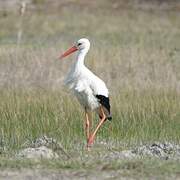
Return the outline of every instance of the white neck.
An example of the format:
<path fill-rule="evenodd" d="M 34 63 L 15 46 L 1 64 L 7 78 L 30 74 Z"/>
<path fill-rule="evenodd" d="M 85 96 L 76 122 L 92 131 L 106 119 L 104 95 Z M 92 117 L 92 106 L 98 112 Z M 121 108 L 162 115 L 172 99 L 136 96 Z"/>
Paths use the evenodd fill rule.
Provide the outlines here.
<path fill-rule="evenodd" d="M 79 71 L 83 68 L 85 67 L 84 62 L 85 57 L 88 51 L 85 49 L 78 51 L 75 61 L 72 66 L 71 71 L 72 72 Z"/>
<path fill-rule="evenodd" d="M 84 60 L 87 53 L 88 52 L 84 49 L 82 50 L 80 50 L 77 55 L 76 58 L 76 63 L 75 61 L 76 66 L 84 66 Z"/>

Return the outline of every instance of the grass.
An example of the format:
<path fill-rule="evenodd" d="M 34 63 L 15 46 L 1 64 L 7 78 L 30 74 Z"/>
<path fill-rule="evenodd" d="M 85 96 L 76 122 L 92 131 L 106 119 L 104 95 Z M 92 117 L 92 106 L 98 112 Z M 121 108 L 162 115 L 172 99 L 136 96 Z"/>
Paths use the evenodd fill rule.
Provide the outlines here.
<path fill-rule="evenodd" d="M 102 175 L 105 173 L 111 174 L 112 177 L 118 179 L 119 177 L 134 178 L 142 179 L 147 178 L 156 178 L 160 179 L 179 178 L 179 174 L 180 170 L 179 167 L 180 163 L 177 161 L 160 161 L 156 159 L 146 159 L 124 160 L 115 160 L 112 162 L 100 161 L 94 160 L 93 164 L 89 162 L 87 158 L 80 161 L 76 160 L 63 161 L 55 160 L 51 160 L 51 161 L 43 159 L 39 161 L 35 161 L 24 159 L 10 160 L 1 158 L 0 165 L 1 170 L 8 168 L 15 170 L 19 169 L 23 174 L 22 167 L 26 170 L 29 169 L 34 169 L 34 167 L 37 167 L 36 170 L 48 172 L 53 173 L 58 173 L 63 174 L 64 171 L 66 177 L 68 176 L 67 169 L 70 174 L 73 173 L 76 178 L 80 177 L 83 175 L 93 178 L 98 177 L 105 177 L 108 175 Z M 46 172 L 42 173 L 43 174 Z"/>
<path fill-rule="evenodd" d="M 77 107 L 77 102 L 65 92 L 61 91 L 53 91 L 34 90 L 27 92 L 20 90 L 18 91 L 1 91 L 0 101 L 1 131 L 1 137 L 4 142 L 13 147 L 20 147 L 28 139 L 34 139 L 43 135 L 46 135 L 57 139 L 66 147 L 71 149 L 77 142 L 81 144 L 85 139 L 83 129 L 83 119 L 84 115 L 79 104 Z M 117 143 L 122 141 L 130 143 L 134 142 L 169 141 L 179 142 L 179 129 L 180 125 L 179 118 L 180 97 L 174 92 L 160 92 L 156 90 L 147 90 L 142 92 L 130 91 L 125 91 L 120 93 L 115 99 L 112 96 L 113 118 L 113 122 L 106 122 L 103 129 L 99 132 L 99 138 L 108 141 L 114 140 Z M 95 122 L 97 123 L 97 118 Z"/>
<path fill-rule="evenodd" d="M 164 11 L 152 10 L 152 11 L 121 9 L 115 9 L 107 2 L 103 4 L 98 4 L 97 8 L 91 7 L 79 11 L 82 4 L 78 5 L 66 6 L 59 11 L 44 13 L 43 11 L 35 12 L 28 11 L 23 18 L 22 26 L 23 30 L 21 44 L 17 47 L 18 16 L 20 15 L 9 12 L 6 17 L 0 17 L 0 63 L 0 137 L 1 147 L 5 147 L 10 152 L 19 149 L 28 140 L 33 140 L 40 136 L 45 135 L 56 138 L 64 147 L 69 152 L 77 152 L 82 153 L 85 145 L 85 139 L 83 129 L 83 124 L 84 112 L 73 96 L 71 96 L 63 86 L 63 82 L 64 76 L 72 62 L 73 57 L 63 61 L 58 61 L 56 58 L 76 40 L 81 37 L 88 37 L 92 44 L 86 63 L 88 67 L 105 81 L 110 90 L 113 118 L 112 122 L 106 122 L 104 126 L 98 134 L 97 143 L 104 141 L 110 143 L 109 148 L 124 148 L 135 144 L 152 142 L 157 141 L 170 141 L 180 143 L 180 90 L 180 65 L 179 61 L 180 53 L 180 32 L 179 11 Z M 154 172 L 158 165 L 153 161 L 147 162 L 140 161 L 140 168 L 147 169 L 154 166 Z M 128 162 L 119 162 L 115 165 L 108 165 L 109 169 L 128 167 Z M 4 166 L 3 162 L 10 161 L 5 158 L 1 163 L 1 167 Z M 171 165 L 171 163 L 164 164 L 162 169 Z M 99 120 L 94 115 L 94 125 Z"/>

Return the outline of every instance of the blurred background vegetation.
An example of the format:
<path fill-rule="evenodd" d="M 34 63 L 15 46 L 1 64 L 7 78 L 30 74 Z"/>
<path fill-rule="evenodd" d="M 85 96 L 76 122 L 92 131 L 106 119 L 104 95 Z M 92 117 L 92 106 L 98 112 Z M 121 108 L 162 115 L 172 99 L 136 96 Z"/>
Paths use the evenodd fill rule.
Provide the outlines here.
<path fill-rule="evenodd" d="M 75 41 L 82 37 L 88 37 L 91 42 L 91 49 L 87 57 L 86 65 L 105 81 L 110 91 L 112 106 L 113 120 L 111 125 L 107 122 L 99 134 L 100 139 L 113 139 L 117 141 L 134 142 L 161 140 L 180 141 L 180 135 L 180 22 L 180 2 L 169 0 L 135 0 L 100 0 L 96 1 L 80 0 L 40 0 L 24 1 L 10 0 L 4 1 L 0 0 L 0 7 L 0 127 L 1 141 L 12 147 L 19 146 L 28 139 L 33 139 L 45 134 L 56 138 L 66 146 L 75 148 L 79 139 L 83 139 L 83 111 L 72 96 L 63 88 L 63 80 L 72 62 L 74 55 L 63 61 L 57 60 L 57 57 Z"/>

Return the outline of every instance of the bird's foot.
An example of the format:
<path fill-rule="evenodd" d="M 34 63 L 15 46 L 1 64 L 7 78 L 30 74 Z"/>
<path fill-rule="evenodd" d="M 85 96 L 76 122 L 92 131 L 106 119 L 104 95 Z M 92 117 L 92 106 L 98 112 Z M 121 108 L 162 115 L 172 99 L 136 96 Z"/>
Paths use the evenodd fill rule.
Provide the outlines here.
<path fill-rule="evenodd" d="M 90 147 L 88 148 L 92 147 L 94 140 L 94 136 L 90 136 L 88 139 L 87 143 L 87 147 Z"/>

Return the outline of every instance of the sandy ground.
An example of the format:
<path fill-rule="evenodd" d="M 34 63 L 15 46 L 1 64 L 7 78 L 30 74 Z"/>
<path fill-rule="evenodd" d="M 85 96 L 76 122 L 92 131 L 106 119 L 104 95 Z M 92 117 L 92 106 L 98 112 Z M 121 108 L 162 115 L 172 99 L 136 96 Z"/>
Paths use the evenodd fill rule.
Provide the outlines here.
<path fill-rule="evenodd" d="M 30 168 L 24 168 L 23 164 L 20 166 L 16 166 L 16 160 L 14 168 L 2 168 L 0 171 L 0 180 L 56 180 L 60 179 L 64 180 L 69 179 L 108 179 L 156 179 L 174 179 L 172 180 L 180 179 L 180 172 L 177 167 L 178 165 L 180 154 L 180 145 L 166 142 L 167 143 L 163 143 L 157 142 L 152 144 L 146 145 L 137 146 L 136 148 L 127 150 L 119 151 L 107 151 L 103 154 L 102 150 L 91 152 L 83 158 L 74 157 L 76 161 L 75 166 L 70 167 L 68 166 L 57 166 L 56 169 L 48 169 L 48 167 L 43 169 L 43 166 L 46 161 L 40 163 L 35 165 Z M 51 158 L 58 158 L 53 154 L 53 150 L 48 148 L 48 145 L 52 143 L 57 143 L 55 139 L 49 138 L 45 136 L 45 137 L 37 139 L 31 146 L 34 147 L 29 147 L 21 150 L 16 156 L 17 160 L 19 158 L 35 159 L 38 163 L 38 159 L 44 158 L 51 162 L 52 162 Z M 152 158 L 156 159 L 160 163 L 156 168 L 160 168 L 158 172 L 157 170 L 152 167 L 156 164 L 150 164 L 154 161 L 148 161 Z M 162 167 L 167 165 L 167 168 L 177 168 L 173 171 L 168 171 L 169 173 L 164 172 L 166 169 Z M 148 166 L 144 164 L 141 158 L 148 156 L 150 159 L 146 159 Z M 122 163 L 120 167 L 114 164 L 118 158 Z M 88 160 L 86 164 L 85 166 L 82 161 Z M 76 167 L 76 163 L 80 163 L 80 165 Z M 62 161 L 60 156 L 58 162 Z M 100 156 L 98 152 L 102 153 Z"/>

